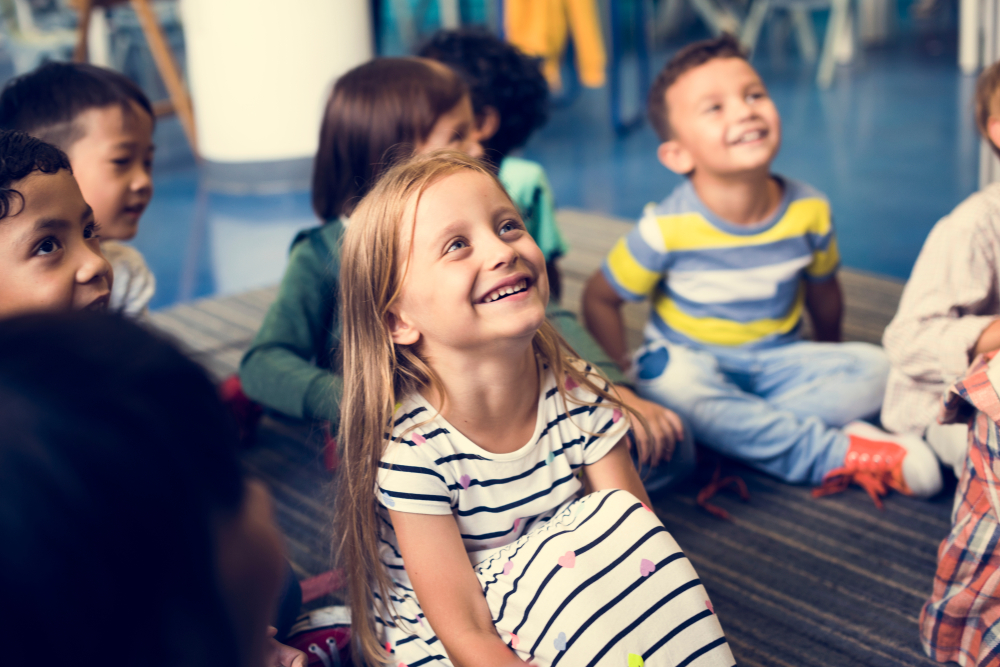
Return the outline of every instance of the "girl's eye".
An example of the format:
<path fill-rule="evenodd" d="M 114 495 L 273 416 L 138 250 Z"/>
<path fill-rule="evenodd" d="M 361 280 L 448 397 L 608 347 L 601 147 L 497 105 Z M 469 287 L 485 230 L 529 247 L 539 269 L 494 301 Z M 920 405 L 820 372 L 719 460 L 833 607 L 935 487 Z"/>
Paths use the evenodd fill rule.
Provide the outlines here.
<path fill-rule="evenodd" d="M 463 240 L 456 240 L 448 246 L 445 253 L 449 253 L 468 247 L 468 244 Z"/>
<path fill-rule="evenodd" d="M 130 162 L 130 158 L 118 158 L 111 161 L 117 166 L 123 167 L 127 166 Z"/>
<path fill-rule="evenodd" d="M 53 237 L 47 237 L 39 243 L 34 254 L 42 256 L 53 253 L 60 249 L 59 241 Z"/>
<path fill-rule="evenodd" d="M 748 101 L 756 101 L 764 98 L 765 94 L 761 92 L 757 92 L 751 93 L 747 96 Z"/>
<path fill-rule="evenodd" d="M 717 104 L 714 104 L 707 108 L 706 111 L 708 113 L 713 113 L 718 111 L 721 110 L 721 105 Z"/>
<path fill-rule="evenodd" d="M 511 231 L 515 231 L 520 229 L 520 225 L 514 221 L 508 221 L 503 224 L 499 230 L 499 235 L 503 235 Z"/>
<path fill-rule="evenodd" d="M 91 223 L 85 227 L 83 234 L 84 239 L 89 240 L 95 238 L 99 238 L 100 226 L 96 223 Z"/>

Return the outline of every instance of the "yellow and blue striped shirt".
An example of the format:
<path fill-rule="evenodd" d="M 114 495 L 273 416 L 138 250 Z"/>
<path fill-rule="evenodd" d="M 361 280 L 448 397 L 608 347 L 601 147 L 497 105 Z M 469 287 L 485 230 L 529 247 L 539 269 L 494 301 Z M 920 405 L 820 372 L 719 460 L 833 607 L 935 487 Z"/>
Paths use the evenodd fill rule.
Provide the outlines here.
<path fill-rule="evenodd" d="M 736 346 L 765 347 L 799 338 L 805 294 L 804 281 L 822 281 L 833 277 L 840 263 L 828 200 L 808 185 L 782 178 L 783 200 L 770 220 L 751 226 L 734 225 L 721 219 L 706 208 L 687 180 L 659 205 L 649 204 L 635 229 L 617 242 L 602 267 L 609 284 L 626 300 L 637 301 L 651 295 L 652 309 L 645 336 L 696 346 Z"/>

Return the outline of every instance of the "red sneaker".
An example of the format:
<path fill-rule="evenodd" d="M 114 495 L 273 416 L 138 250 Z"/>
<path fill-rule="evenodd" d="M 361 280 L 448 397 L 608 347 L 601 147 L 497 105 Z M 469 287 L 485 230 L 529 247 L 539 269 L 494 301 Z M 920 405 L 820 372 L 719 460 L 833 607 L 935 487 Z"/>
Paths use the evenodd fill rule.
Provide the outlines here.
<path fill-rule="evenodd" d="M 341 606 L 333 606 L 317 609 L 303 614 L 292 628 L 284 643 L 305 653 L 308 657 L 308 667 L 346 667 L 352 665 L 350 645 L 350 614 L 348 608 Z"/>
<path fill-rule="evenodd" d="M 921 438 L 911 435 L 900 435 L 890 434 L 870 424 L 863 422 L 852 422 L 842 430 L 850 439 L 850 445 L 842 466 L 827 473 L 821 485 L 813 490 L 813 496 L 818 497 L 844 491 L 852 482 L 865 489 L 879 508 L 883 507 L 881 497 L 888 495 L 890 489 L 916 497 L 931 497 L 941 490 L 942 482 L 938 460 L 926 443 Z"/>

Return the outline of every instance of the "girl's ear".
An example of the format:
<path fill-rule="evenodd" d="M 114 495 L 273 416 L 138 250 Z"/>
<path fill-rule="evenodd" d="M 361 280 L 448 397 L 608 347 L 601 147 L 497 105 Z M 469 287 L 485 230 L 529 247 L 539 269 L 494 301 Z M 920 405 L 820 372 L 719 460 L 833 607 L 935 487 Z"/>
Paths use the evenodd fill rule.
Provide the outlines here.
<path fill-rule="evenodd" d="M 397 345 L 412 345 L 419 341 L 420 337 L 420 333 L 408 320 L 405 316 L 394 308 L 386 315 L 386 323 L 393 341 Z"/>
<path fill-rule="evenodd" d="M 476 118 L 477 129 L 476 127 L 477 138 L 480 143 L 484 143 L 494 136 L 499 129 L 501 120 L 499 111 L 494 106 L 484 106 L 481 112 Z"/>
<path fill-rule="evenodd" d="M 671 139 L 660 144 L 657 150 L 657 155 L 660 162 L 666 167 L 672 171 L 680 175 L 686 175 L 690 173 L 694 170 L 694 163 L 693 156 L 679 141 Z"/>

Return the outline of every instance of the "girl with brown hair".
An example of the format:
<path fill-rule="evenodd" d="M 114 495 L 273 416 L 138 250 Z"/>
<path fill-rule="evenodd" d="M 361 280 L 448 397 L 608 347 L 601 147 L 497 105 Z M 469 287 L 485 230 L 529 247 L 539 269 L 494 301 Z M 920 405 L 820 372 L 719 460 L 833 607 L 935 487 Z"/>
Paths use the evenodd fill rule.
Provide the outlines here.
<path fill-rule="evenodd" d="M 341 553 L 348 575 L 355 642 L 367 664 L 420 665 L 614 664 L 731 665 L 735 663 L 703 587 L 679 547 L 649 508 L 649 500 L 629 456 L 625 435 L 635 414 L 622 404 L 602 374 L 578 358 L 544 317 L 549 291 L 544 258 L 496 177 L 478 161 L 455 152 L 439 152 L 392 167 L 354 211 L 344 242 L 341 271 L 344 331 L 344 390 L 339 438 L 343 457 L 336 504 Z"/>
<path fill-rule="evenodd" d="M 300 233 L 293 242 L 288 265 L 277 296 L 240 366 L 240 380 L 248 398 L 292 417 L 336 422 L 343 382 L 337 365 L 340 343 L 338 270 L 341 238 L 355 205 L 368 191 L 390 160 L 446 147 L 476 156 L 483 152 L 474 133 L 474 120 L 466 85 L 451 69 L 437 62 L 420 58 L 382 58 L 365 63 L 343 75 L 335 84 L 326 108 L 314 165 L 312 197 L 315 212 L 324 225 Z"/>

